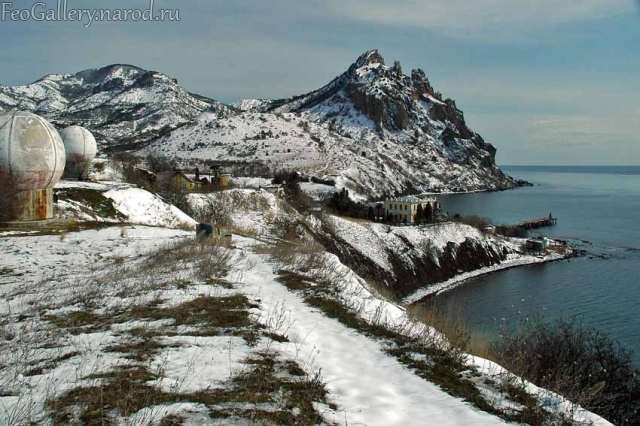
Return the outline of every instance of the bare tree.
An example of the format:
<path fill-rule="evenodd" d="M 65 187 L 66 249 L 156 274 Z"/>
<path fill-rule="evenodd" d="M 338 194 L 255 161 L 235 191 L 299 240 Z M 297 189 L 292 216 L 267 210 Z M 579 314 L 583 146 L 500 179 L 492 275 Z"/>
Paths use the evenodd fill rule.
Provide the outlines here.
<path fill-rule="evenodd" d="M 14 200 L 19 191 L 17 188 L 17 184 L 16 179 L 13 175 L 5 173 L 0 173 L 0 222 L 7 221 L 13 219 L 14 211 Z"/>
<path fill-rule="evenodd" d="M 171 163 L 167 157 L 156 153 L 150 152 L 145 158 L 147 163 L 150 170 L 155 173 L 168 170 L 171 168 Z"/>

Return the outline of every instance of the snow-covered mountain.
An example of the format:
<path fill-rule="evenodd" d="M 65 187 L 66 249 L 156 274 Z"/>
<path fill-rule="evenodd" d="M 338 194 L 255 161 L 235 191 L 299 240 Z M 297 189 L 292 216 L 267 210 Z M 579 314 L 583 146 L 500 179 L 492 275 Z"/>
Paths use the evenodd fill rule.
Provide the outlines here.
<path fill-rule="evenodd" d="M 59 127 L 71 125 L 81 125 L 93 131 L 101 145 L 115 145 L 128 144 L 152 140 L 196 119 L 203 112 L 222 116 L 235 113 L 233 109 L 211 99 L 189 93 L 173 79 L 163 74 L 129 65 L 112 65 L 99 69 L 85 70 L 73 75 L 49 75 L 29 85 L 12 87 L 0 87 L 0 111 L 14 109 L 29 110 L 45 117 Z"/>
<path fill-rule="evenodd" d="M 228 106 L 216 101 L 189 93 L 170 77 L 131 66 L 116 65 L 71 75 L 50 75 L 31 85 L 7 88 L 0 86 L 0 109 L 26 109 L 43 115 L 59 126 L 80 124 L 95 132 L 101 145 L 118 145 L 128 149 L 160 152 L 174 158 L 183 159 L 255 162 L 266 165 L 273 170 L 292 169 L 335 180 L 338 187 L 348 187 L 352 194 L 370 198 L 402 193 L 509 189 L 518 184 L 495 165 L 496 149 L 467 126 L 462 112 L 451 99 L 444 99 L 432 86 L 422 70 L 412 70 L 411 76 L 404 75 L 398 62 L 389 67 L 377 50 L 363 53 L 348 70 L 320 89 L 303 95 L 281 100 L 244 100 Z"/>
<path fill-rule="evenodd" d="M 242 161 L 262 161 L 273 169 L 296 168 L 321 176 L 332 178 L 355 193 L 370 197 L 413 191 L 458 191 L 507 189 L 516 185 L 513 179 L 503 174 L 495 164 L 496 149 L 467 127 L 462 111 L 450 100 L 435 92 L 423 70 L 413 70 L 409 76 L 404 75 L 398 62 L 389 68 L 377 50 L 365 53 L 344 73 L 322 88 L 304 95 L 278 100 L 243 100 L 232 105 L 243 113 L 225 118 L 202 115 L 198 121 L 177 130 L 154 143 L 149 149 L 184 158 L 209 158 Z"/>

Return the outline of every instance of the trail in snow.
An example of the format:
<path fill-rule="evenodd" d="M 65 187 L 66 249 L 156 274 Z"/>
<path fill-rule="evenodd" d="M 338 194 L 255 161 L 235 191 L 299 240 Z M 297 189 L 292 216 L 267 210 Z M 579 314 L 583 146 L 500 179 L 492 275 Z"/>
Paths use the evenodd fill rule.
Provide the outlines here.
<path fill-rule="evenodd" d="M 385 353 L 381 344 L 353 330 L 309 307 L 298 297 L 277 281 L 272 266 L 256 255 L 249 254 L 247 259 L 256 265 L 244 273 L 245 290 L 261 297 L 262 320 L 267 320 L 283 304 L 288 315 L 288 334 L 291 342 L 278 344 L 277 349 L 290 357 L 305 363 L 311 360 L 313 368 L 320 370 L 330 392 L 330 398 L 344 410 L 342 416 L 327 415 L 328 420 L 347 425 L 418 425 L 431 424 L 444 426 L 461 425 L 489 425 L 506 424 L 501 419 L 476 409 L 458 398 L 452 397 L 433 384 L 422 379 L 404 367 L 394 358 Z M 241 241 L 240 245 L 249 245 L 248 240 Z"/>

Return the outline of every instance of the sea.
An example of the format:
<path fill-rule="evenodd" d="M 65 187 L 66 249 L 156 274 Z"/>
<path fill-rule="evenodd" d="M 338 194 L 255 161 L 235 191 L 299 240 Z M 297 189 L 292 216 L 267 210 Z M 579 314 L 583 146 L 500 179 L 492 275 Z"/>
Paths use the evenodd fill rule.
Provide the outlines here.
<path fill-rule="evenodd" d="M 501 168 L 511 176 L 531 182 L 535 186 L 500 192 L 445 195 L 438 197 L 444 209 L 452 214 L 478 215 L 488 218 L 495 224 L 514 224 L 527 220 L 552 215 L 558 219 L 557 226 L 530 231 L 530 236 L 538 235 L 567 240 L 575 248 L 586 252 L 584 256 L 563 261 L 515 268 L 475 278 L 456 288 L 437 296 L 436 302 L 441 306 L 456 306 L 473 335 L 491 341 L 498 339 L 502 332 L 531 317 L 539 317 L 547 321 L 565 317 L 572 317 L 586 325 L 605 332 L 624 347 L 632 351 L 634 363 L 640 368 L 640 167 L 568 166 L 508 166 Z"/>

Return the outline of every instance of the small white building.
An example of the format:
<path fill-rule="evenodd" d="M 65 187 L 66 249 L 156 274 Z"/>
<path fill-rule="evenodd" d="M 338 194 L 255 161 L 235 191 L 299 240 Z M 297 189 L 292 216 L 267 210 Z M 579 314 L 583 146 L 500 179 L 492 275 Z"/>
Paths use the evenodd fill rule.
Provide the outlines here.
<path fill-rule="evenodd" d="M 496 234 L 496 226 L 490 224 L 490 225 L 485 226 L 483 229 L 483 231 L 485 234 L 492 235 Z"/>
<path fill-rule="evenodd" d="M 526 240 L 525 246 L 528 251 L 537 252 L 541 252 L 549 248 L 551 240 L 547 238 L 534 238 Z"/>

